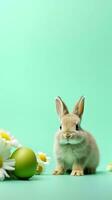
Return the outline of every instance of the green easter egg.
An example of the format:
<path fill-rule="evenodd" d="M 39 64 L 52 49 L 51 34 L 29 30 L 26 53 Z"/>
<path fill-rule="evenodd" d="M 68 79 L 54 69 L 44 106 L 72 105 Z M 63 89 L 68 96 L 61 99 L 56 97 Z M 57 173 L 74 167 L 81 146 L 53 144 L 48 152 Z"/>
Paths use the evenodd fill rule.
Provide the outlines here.
<path fill-rule="evenodd" d="M 15 167 L 14 174 L 17 178 L 22 179 L 28 179 L 33 176 L 36 172 L 37 165 L 37 161 L 35 153 L 29 148 L 24 147 L 20 147 L 22 148 L 19 148 L 15 151 L 12 153 L 11 158 L 15 159 L 16 162 Z"/>

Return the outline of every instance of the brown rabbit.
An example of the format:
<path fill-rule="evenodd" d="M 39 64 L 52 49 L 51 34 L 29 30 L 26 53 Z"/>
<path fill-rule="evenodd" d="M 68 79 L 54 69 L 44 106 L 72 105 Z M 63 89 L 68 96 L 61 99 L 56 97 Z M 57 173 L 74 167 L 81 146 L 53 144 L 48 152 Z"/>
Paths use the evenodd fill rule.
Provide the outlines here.
<path fill-rule="evenodd" d="M 68 171 L 66 170 L 71 170 L 71 175 L 76 176 L 80 176 L 86 174 L 94 174 L 99 163 L 99 150 L 95 140 L 91 134 L 81 128 L 80 124 L 81 122 L 81 118 L 83 113 L 84 107 L 84 97 L 81 97 L 80 99 L 74 108 L 72 113 L 69 113 L 67 107 L 60 97 L 56 97 L 56 106 L 57 112 L 60 118 L 61 126 L 60 124 L 60 129 L 57 133 L 55 139 L 54 148 L 57 164 L 56 168 L 53 173 L 53 175 L 59 175 L 63 174 Z"/>

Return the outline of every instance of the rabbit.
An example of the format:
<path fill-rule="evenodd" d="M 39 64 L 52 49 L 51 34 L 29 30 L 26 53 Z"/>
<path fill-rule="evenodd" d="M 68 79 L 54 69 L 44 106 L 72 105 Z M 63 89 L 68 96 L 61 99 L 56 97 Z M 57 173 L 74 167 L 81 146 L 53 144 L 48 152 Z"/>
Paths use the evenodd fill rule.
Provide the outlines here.
<path fill-rule="evenodd" d="M 99 153 L 99 149 L 93 136 L 89 133 L 81 128 L 81 120 L 84 109 L 84 106 L 85 98 L 82 96 L 74 107 L 73 112 L 69 113 L 67 106 L 65 104 L 60 97 L 56 97 L 56 109 L 60 119 L 60 128 L 56 134 L 54 144 L 54 151 L 57 164 L 55 170 L 53 171 L 53 175 L 60 175 L 64 174 L 69 170 L 71 171 L 70 175 L 75 176 L 81 176 L 87 174 L 94 174 L 96 171 L 96 169 L 99 164 L 99 157 L 100 157 Z"/>

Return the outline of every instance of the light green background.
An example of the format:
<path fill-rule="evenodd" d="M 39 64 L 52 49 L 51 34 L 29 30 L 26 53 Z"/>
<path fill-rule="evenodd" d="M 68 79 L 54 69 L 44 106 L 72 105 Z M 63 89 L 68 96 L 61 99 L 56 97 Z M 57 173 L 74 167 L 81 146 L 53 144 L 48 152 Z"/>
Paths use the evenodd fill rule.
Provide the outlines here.
<path fill-rule="evenodd" d="M 51 165 L 46 169 L 50 175 L 54 166 L 52 152 L 54 135 L 59 126 L 58 118 L 55 109 L 55 105 L 54 101 L 56 96 L 60 95 L 71 110 L 80 96 L 84 95 L 86 99 L 85 110 L 82 123 L 82 127 L 92 132 L 96 139 L 100 149 L 101 155 L 101 161 L 99 170 L 105 170 L 106 164 L 112 160 L 112 102 L 112 17 L 112 2 L 108 0 L 100 1 L 102 0 L 71 0 L 67 1 L 59 0 L 21 0 L 17 1 L 13 0 L 0 1 L 0 127 L 10 131 L 23 145 L 31 147 L 36 151 L 45 151 L 51 158 Z"/>
<path fill-rule="evenodd" d="M 50 174 L 38 177 L 34 177 L 31 181 L 7 181 L 0 184 L 0 198 L 5 200 L 10 199 L 25 199 L 29 200 L 46 199 L 62 199 L 62 197 L 66 200 L 75 198 L 79 200 L 95 199 L 99 198 L 103 200 L 107 199 L 111 200 L 112 198 L 110 185 L 112 184 L 111 174 L 106 173 L 105 169 L 107 164 L 112 160 L 112 106 L 112 93 L 111 89 L 112 81 L 112 4 L 111 0 L 68 0 L 18 0 L 1 0 L 0 3 L 0 127 L 10 131 L 24 145 L 30 147 L 36 151 L 45 151 L 51 158 L 51 164 L 47 167 L 46 174 Z M 104 173 L 101 172 L 96 175 L 80 177 L 63 176 L 55 177 L 50 175 L 55 165 L 52 152 L 53 146 L 54 135 L 59 126 L 58 118 L 56 113 L 54 100 L 59 94 L 71 110 L 80 96 L 84 95 L 86 99 L 85 110 L 82 123 L 82 127 L 92 132 L 96 139 L 100 149 L 101 155 L 101 159 L 99 171 L 104 171 Z"/>
<path fill-rule="evenodd" d="M 71 110 L 74 104 L 81 95 L 85 95 L 86 100 L 85 111 L 82 124 L 85 129 L 92 131 L 99 145 L 101 153 L 101 167 L 105 169 L 105 165 L 112 159 L 111 148 L 112 150 L 112 125 L 111 121 L 112 103 L 111 87 L 112 81 L 112 30 L 111 21 L 112 17 L 111 6 L 111 1 L 91 1 L 87 0 L 67 1 L 45 1 L 27 0 L 22 1 L 6 0 L 0 2 L 0 127 L 11 131 L 20 141 L 24 145 L 32 147 L 36 151 L 40 150 L 45 152 L 52 156 L 53 137 L 59 125 L 57 116 L 55 110 L 54 98 L 59 94 L 66 102 Z"/>

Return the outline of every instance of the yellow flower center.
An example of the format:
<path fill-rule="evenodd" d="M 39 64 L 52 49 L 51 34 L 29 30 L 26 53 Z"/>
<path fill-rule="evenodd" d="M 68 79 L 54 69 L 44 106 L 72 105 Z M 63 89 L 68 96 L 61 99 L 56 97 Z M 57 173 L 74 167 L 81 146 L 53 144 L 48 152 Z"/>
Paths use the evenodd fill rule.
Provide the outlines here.
<path fill-rule="evenodd" d="M 5 140 L 9 140 L 10 142 L 11 139 L 9 135 L 5 132 L 0 132 L 0 138 L 4 138 Z"/>
<path fill-rule="evenodd" d="M 3 164 L 3 160 L 1 156 L 0 157 L 0 168 L 2 168 Z"/>
<path fill-rule="evenodd" d="M 39 154 L 40 161 L 41 160 L 45 162 L 47 162 L 47 159 L 45 154 L 43 153 Z"/>
<path fill-rule="evenodd" d="M 43 171 L 43 166 L 39 165 L 38 165 L 36 170 L 39 174 L 40 173 Z"/>

